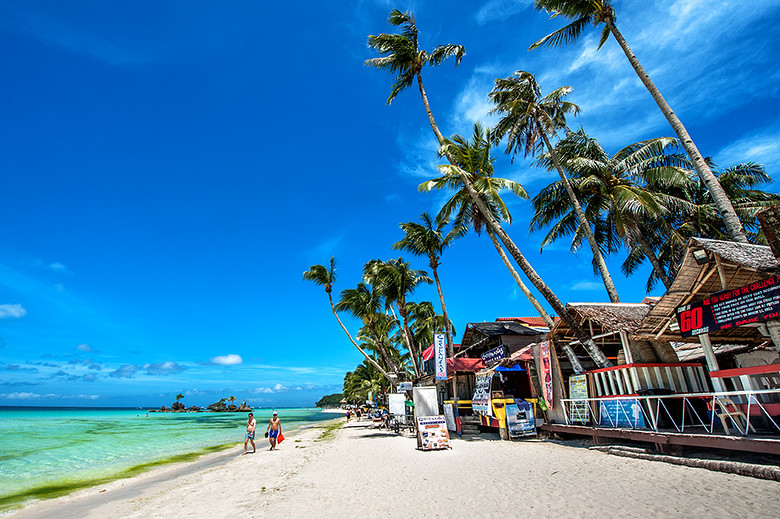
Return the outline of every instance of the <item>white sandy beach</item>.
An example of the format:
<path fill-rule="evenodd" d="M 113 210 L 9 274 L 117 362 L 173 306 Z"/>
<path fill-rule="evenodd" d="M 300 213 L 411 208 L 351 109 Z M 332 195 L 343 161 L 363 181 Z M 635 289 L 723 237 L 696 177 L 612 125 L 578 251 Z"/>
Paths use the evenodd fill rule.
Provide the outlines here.
<path fill-rule="evenodd" d="M 129 479 L 78 492 L 66 497 L 36 503 L 8 516 L 8 519 L 53 518 L 230 518 L 263 517 L 299 518 L 382 517 L 489 517 L 501 515 L 539 517 L 708 517 L 780 517 L 780 483 L 656 462 L 617 457 L 588 449 L 543 441 L 503 442 L 487 437 L 454 440 L 452 451 L 418 452 L 413 438 L 371 428 L 370 422 L 352 422 L 336 431 L 332 439 L 321 440 L 322 427 L 291 432 L 277 452 L 268 452 L 266 440 L 260 438 L 256 455 L 240 456 L 242 448 L 204 457 L 196 462 L 166 467 Z"/>

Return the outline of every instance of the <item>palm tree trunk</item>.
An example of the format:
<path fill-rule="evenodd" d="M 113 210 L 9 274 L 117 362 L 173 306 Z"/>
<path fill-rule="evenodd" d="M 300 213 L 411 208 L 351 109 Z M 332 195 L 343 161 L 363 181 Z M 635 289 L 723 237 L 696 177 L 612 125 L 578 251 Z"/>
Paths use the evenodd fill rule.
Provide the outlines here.
<path fill-rule="evenodd" d="M 373 322 L 369 322 L 369 329 L 377 349 L 378 350 L 382 361 L 388 370 L 397 373 L 398 369 L 394 362 L 391 359 L 384 347 L 384 343 L 376 330 L 376 326 Z"/>
<path fill-rule="evenodd" d="M 590 223 L 586 216 L 572 187 L 562 168 L 558 157 L 543 129 L 538 124 L 538 129 L 543 139 L 561 179 L 577 215 L 580 221 L 580 227 L 585 235 L 590 245 L 595 260 L 611 302 L 616 303 L 620 302 L 616 288 L 609 272 L 602 254 L 590 227 Z"/>
<path fill-rule="evenodd" d="M 402 326 L 402 335 L 409 351 L 416 379 L 421 376 L 421 371 L 418 364 L 418 357 L 414 343 L 413 337 L 407 323 L 407 312 L 405 302 L 405 300 L 399 302 L 399 312 L 401 316 Z"/>
<path fill-rule="evenodd" d="M 663 268 L 653 248 L 638 226 L 632 225 L 632 236 L 637 242 L 645 255 L 652 264 L 654 271 L 667 290 L 671 287 L 672 281 Z"/>
<path fill-rule="evenodd" d="M 333 313 L 339 324 L 352 343 L 365 358 L 367 360 L 392 384 L 394 381 L 382 367 L 358 345 L 340 319 L 335 309 L 331 294 L 328 293 L 329 302 Z"/>
<path fill-rule="evenodd" d="M 488 225 L 486 230 L 497 251 L 520 289 L 537 311 L 551 331 L 554 325 L 554 321 L 541 304 L 524 283 L 512 265 L 503 248 L 495 236 L 493 229 Z M 584 369 L 579 361 L 570 345 L 563 343 L 562 348 L 569 359 L 576 374 L 582 373 Z"/>
<path fill-rule="evenodd" d="M 724 222 L 729 237 L 735 242 L 748 243 L 745 232 L 729 198 L 707 164 L 682 123 L 665 100 L 640 63 L 617 28 L 611 21 L 606 20 L 607 26 L 624 52 L 639 78 L 650 93 L 678 137 L 684 149 L 691 159 L 700 178 L 707 188 Z"/>
<path fill-rule="evenodd" d="M 441 305 L 443 317 L 445 321 L 445 326 L 447 345 L 447 356 L 451 358 L 454 357 L 454 346 L 452 336 L 451 324 L 449 319 L 438 274 L 438 271 L 433 262 L 430 264 L 434 278 Z"/>
<path fill-rule="evenodd" d="M 492 227 L 515 261 L 531 282 L 549 303 L 553 309 L 569 327 L 597 365 L 602 368 L 612 366 L 612 364 L 576 320 L 566 311 L 564 306 L 551 289 L 546 285 L 501 226 L 492 216 L 489 210 L 474 188 L 465 172 L 457 166 L 456 162 L 450 154 L 445 154 L 450 164 L 457 168 L 461 179 L 471 198 L 477 206 L 486 222 Z M 441 145 L 446 141 L 436 125 L 423 85 L 421 75 L 418 70 L 417 76 L 418 84 L 427 115 L 431 126 Z"/>
<path fill-rule="evenodd" d="M 420 92 L 426 113 L 433 131 L 440 145 L 444 144 L 445 138 L 439 130 L 434 118 L 432 111 L 429 104 L 426 92 L 423 85 L 422 78 L 420 71 L 417 71 L 416 75 Z"/>

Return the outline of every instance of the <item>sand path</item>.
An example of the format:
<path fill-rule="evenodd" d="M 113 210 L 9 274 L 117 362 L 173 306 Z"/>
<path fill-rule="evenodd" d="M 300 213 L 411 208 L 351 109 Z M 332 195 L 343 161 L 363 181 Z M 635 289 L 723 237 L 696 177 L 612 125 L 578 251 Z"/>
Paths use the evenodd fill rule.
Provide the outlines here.
<path fill-rule="evenodd" d="M 53 517 L 116 518 L 156 518 L 185 517 L 214 519 L 244 517 L 327 518 L 358 517 L 487 517 L 499 515 L 541 517 L 709 517 L 780 517 L 780 483 L 650 461 L 621 458 L 579 447 L 539 441 L 503 442 L 493 439 L 456 439 L 450 451 L 422 452 L 415 450 L 415 439 L 373 429 L 367 422 L 352 423 L 337 431 L 333 439 L 320 441 L 321 427 L 292 433 L 277 452 L 262 450 L 254 455 L 220 454 L 200 461 L 203 466 L 171 467 L 59 499 L 38 503 L 8 518 L 17 519 Z"/>

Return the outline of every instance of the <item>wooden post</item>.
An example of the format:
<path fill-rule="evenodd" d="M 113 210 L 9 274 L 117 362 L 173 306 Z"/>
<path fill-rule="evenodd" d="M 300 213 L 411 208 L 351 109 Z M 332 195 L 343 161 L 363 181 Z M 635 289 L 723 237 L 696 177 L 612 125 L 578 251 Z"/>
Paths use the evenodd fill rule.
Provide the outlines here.
<path fill-rule="evenodd" d="M 711 342 L 708 332 L 697 336 L 702 346 L 709 372 L 719 371 L 720 370 Z M 721 391 L 725 391 L 725 387 L 720 379 L 714 378 L 711 379 L 715 390 L 719 392 Z"/>

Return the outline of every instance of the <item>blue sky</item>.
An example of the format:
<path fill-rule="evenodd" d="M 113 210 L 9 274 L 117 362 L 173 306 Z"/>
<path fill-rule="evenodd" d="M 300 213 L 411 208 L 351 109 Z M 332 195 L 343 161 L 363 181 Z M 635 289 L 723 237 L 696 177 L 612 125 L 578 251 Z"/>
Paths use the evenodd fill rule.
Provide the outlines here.
<path fill-rule="evenodd" d="M 613 39 L 596 52 L 597 30 L 567 48 L 526 51 L 530 44 L 563 24 L 533 10 L 531 0 L 407 2 L 361 1 L 276 3 L 25 1 L 0 0 L 0 41 L 4 78 L 0 93 L 0 205 L 0 405 L 168 405 L 179 391 L 188 405 L 205 405 L 229 394 L 261 406 L 310 405 L 322 395 L 340 390 L 343 374 L 362 360 L 331 315 L 324 291 L 301 280 L 302 271 L 335 255 L 339 265 L 337 291 L 359 283 L 362 264 L 370 259 L 398 257 L 391 247 L 401 236 L 398 224 L 438 210 L 446 195 L 418 193 L 417 184 L 436 175 L 435 143 L 415 87 L 386 106 L 391 77 L 365 66 L 367 35 L 393 30 L 385 21 L 392 7 L 414 10 L 425 49 L 441 43 L 463 43 L 468 53 L 459 68 L 452 63 L 423 71 L 430 100 L 444 134 L 470 134 L 473 121 L 491 122 L 486 95 L 495 79 L 523 69 L 535 74 L 545 92 L 569 84 L 582 113 L 569 124 L 580 125 L 612 152 L 634 141 L 673 134 Z M 762 163 L 774 178 L 780 177 L 780 74 L 774 62 L 780 51 L 777 1 L 634 0 L 615 2 L 620 30 L 703 151 L 723 167 L 747 160 Z M 467 322 L 492 320 L 500 316 L 534 315 L 485 237 L 468 236 L 446 251 L 440 273 L 450 313 L 460 336 Z M 543 233 L 528 234 L 530 203 L 514 199 L 510 205 L 515 221 L 509 232 L 563 301 L 604 301 L 608 299 L 585 250 L 572 255 L 563 241 L 538 253 Z M 552 179 L 548 173 L 499 154 L 496 174 L 521 182 L 533 196 Z M 616 256 L 609 263 L 623 302 L 642 301 L 647 271 L 625 279 Z M 415 292 L 415 300 L 436 300 L 433 287 Z M 346 317 L 346 325 L 356 332 L 358 324 Z"/>

